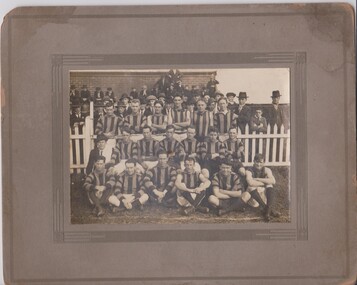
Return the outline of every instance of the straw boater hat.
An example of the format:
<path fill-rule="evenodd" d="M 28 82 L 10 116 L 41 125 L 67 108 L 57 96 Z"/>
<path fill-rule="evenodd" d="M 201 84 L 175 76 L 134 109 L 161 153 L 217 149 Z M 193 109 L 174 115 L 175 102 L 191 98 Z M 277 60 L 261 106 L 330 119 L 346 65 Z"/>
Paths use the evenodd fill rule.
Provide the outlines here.
<path fill-rule="evenodd" d="M 231 96 L 234 97 L 236 97 L 236 94 L 232 92 L 228 92 L 226 95 L 227 98 Z"/>

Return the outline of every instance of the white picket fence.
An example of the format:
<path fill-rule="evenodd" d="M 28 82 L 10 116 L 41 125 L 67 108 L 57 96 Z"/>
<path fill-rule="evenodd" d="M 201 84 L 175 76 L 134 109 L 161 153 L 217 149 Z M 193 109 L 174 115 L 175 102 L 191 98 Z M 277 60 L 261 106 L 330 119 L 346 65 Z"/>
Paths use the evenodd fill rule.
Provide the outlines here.
<path fill-rule="evenodd" d="M 258 153 L 262 153 L 265 157 L 265 164 L 268 166 L 290 166 L 290 130 L 285 131 L 282 125 L 279 133 L 276 124 L 272 129 L 269 124 L 266 133 L 259 133 L 253 132 L 250 134 L 248 125 L 246 125 L 245 132 L 244 135 L 238 127 L 238 136 L 243 143 L 245 150 L 245 155 L 243 164 L 246 166 L 252 166 L 255 154 Z M 83 173 L 87 165 L 90 152 L 95 147 L 94 140 L 97 137 L 94 135 L 93 116 L 93 105 L 91 102 L 90 115 L 86 117 L 85 124 L 81 129 L 78 125 L 70 130 L 70 165 L 71 173 Z"/>
<path fill-rule="evenodd" d="M 252 166 L 253 164 L 254 156 L 258 153 L 262 153 L 265 157 L 265 165 L 270 166 L 290 166 L 290 128 L 285 132 L 284 126 L 281 126 L 279 133 L 277 124 L 272 128 L 268 125 L 266 133 L 256 133 L 255 131 L 250 134 L 248 125 L 246 125 L 245 130 L 245 134 L 242 134 L 241 130 L 238 127 L 238 136 L 242 141 L 244 145 L 245 152 L 244 163 L 245 166 Z"/>

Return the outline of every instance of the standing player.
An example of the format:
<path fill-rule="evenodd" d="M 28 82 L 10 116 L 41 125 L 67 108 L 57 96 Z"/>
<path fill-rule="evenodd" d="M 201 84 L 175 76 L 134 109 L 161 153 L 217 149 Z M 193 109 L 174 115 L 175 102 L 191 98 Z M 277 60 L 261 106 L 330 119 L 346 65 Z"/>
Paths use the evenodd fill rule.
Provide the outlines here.
<path fill-rule="evenodd" d="M 232 127 L 236 127 L 237 120 L 238 116 L 234 113 L 229 110 L 228 109 L 228 105 L 227 100 L 226 98 L 222 98 L 218 100 L 219 112 L 216 113 L 214 117 L 214 125 L 217 129 L 220 136 L 220 139 L 222 142 L 228 139 L 228 130 Z"/>
<path fill-rule="evenodd" d="M 180 141 L 186 138 L 186 129 L 190 124 L 190 113 L 189 111 L 184 109 L 182 106 L 183 101 L 181 96 L 177 94 L 174 97 L 174 106 L 172 110 L 171 109 L 171 114 L 168 115 L 168 124 L 172 124 L 174 126 L 175 130 L 175 138 Z"/>
<path fill-rule="evenodd" d="M 154 114 L 148 116 L 147 121 L 148 126 L 152 127 L 153 134 L 158 135 L 162 134 L 165 132 L 167 124 L 167 116 L 163 114 L 163 103 L 160 101 L 156 101 L 154 105 Z"/>
<path fill-rule="evenodd" d="M 131 113 L 125 117 L 124 125 L 129 127 L 135 134 L 140 134 L 142 129 L 141 129 L 146 123 L 146 119 L 142 114 L 140 110 L 140 101 L 137 99 L 133 99 L 131 102 Z"/>
<path fill-rule="evenodd" d="M 158 165 L 155 167 L 147 171 L 144 177 L 143 183 L 152 202 L 161 204 L 161 202 L 164 206 L 171 207 L 175 206 L 176 200 L 176 193 L 175 182 L 177 177 L 177 173 L 176 169 L 168 164 L 168 157 L 165 151 L 162 150 L 158 152 Z"/>
<path fill-rule="evenodd" d="M 213 127 L 214 123 L 213 114 L 212 112 L 207 110 L 207 106 L 206 102 L 202 99 L 201 99 L 196 102 L 197 108 L 197 112 L 196 110 L 193 114 L 193 120 L 192 125 L 194 125 L 196 130 L 196 137 L 198 141 L 202 142 L 208 135 L 208 131 L 209 127 Z"/>
<path fill-rule="evenodd" d="M 207 214 L 210 210 L 206 207 L 201 206 L 201 203 L 204 199 L 206 194 L 206 190 L 210 185 L 209 175 L 208 171 L 204 169 L 200 172 L 196 172 L 194 169 L 195 160 L 193 158 L 187 157 L 184 162 L 185 164 L 185 168 L 183 172 L 178 173 L 175 185 L 179 191 L 178 192 L 177 202 L 181 208 L 180 213 L 187 216 L 191 214 L 196 210 Z"/>
<path fill-rule="evenodd" d="M 276 190 L 272 187 L 276 182 L 271 170 L 267 167 L 265 167 L 265 162 L 263 154 L 256 154 L 254 158 L 254 166 L 250 169 L 246 170 L 246 178 L 248 185 L 248 190 L 254 200 L 259 203 L 259 206 L 263 213 L 264 217 L 266 221 L 270 221 L 272 217 L 279 217 L 280 213 L 276 212 L 273 208 L 275 204 Z M 264 198 L 266 194 L 266 203 Z"/>
<path fill-rule="evenodd" d="M 239 175 L 233 172 L 232 171 L 232 166 L 228 158 L 221 162 L 219 172 L 214 175 L 212 181 L 213 195 L 210 195 L 208 200 L 210 204 L 214 207 L 218 209 L 217 214 L 220 216 L 229 212 L 237 210 L 242 210 L 250 198 L 250 194 L 244 191 L 244 187 L 240 180 Z"/>

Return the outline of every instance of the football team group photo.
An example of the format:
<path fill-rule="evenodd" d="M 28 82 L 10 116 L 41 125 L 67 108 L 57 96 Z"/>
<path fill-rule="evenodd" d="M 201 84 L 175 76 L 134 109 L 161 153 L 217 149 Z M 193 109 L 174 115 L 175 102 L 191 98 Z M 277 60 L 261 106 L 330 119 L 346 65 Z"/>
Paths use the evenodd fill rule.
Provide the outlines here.
<path fill-rule="evenodd" d="M 76 224 L 102 223 L 107 224 L 135 224 L 156 223 L 160 224 L 215 223 L 285 223 L 290 221 L 290 77 L 288 68 L 245 68 L 189 69 L 168 68 L 148 70 L 106 70 L 70 71 L 69 106 L 71 223 Z"/>

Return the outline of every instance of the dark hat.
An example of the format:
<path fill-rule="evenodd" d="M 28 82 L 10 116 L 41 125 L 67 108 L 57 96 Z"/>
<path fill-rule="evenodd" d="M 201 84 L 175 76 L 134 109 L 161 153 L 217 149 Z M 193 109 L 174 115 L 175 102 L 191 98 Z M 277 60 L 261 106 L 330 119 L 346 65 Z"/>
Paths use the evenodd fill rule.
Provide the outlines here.
<path fill-rule="evenodd" d="M 158 96 L 158 98 L 166 98 L 166 94 L 164 93 L 160 93 Z"/>
<path fill-rule="evenodd" d="M 248 97 L 246 93 L 247 92 L 239 92 L 238 98 L 241 99 L 247 99 Z"/>
<path fill-rule="evenodd" d="M 107 141 L 108 139 L 105 135 L 101 134 L 99 135 L 98 135 L 95 141 L 96 143 L 103 140 Z"/>
<path fill-rule="evenodd" d="M 84 88 L 82 89 L 87 88 L 87 85 L 83 85 L 82 88 Z"/>
<path fill-rule="evenodd" d="M 107 90 L 110 91 L 112 90 L 112 87 L 108 87 Z"/>
<path fill-rule="evenodd" d="M 283 96 L 281 95 L 279 90 L 275 90 L 277 91 L 273 91 L 272 94 L 271 98 L 275 98 Z"/>
<path fill-rule="evenodd" d="M 73 83 L 71 86 L 70 84 L 70 89 L 75 89 L 76 87 Z"/>
<path fill-rule="evenodd" d="M 157 100 L 156 96 L 152 95 L 150 95 L 146 97 L 147 102 L 148 101 L 153 100 Z"/>
<path fill-rule="evenodd" d="M 170 95 L 166 100 L 166 104 L 173 104 L 173 99 Z"/>
<path fill-rule="evenodd" d="M 236 97 L 236 94 L 232 92 L 228 92 L 226 95 L 226 97 L 231 97 L 229 96 Z"/>
<path fill-rule="evenodd" d="M 98 91 L 102 89 L 100 87 L 96 87 L 96 91 Z"/>
<path fill-rule="evenodd" d="M 126 98 L 130 99 L 130 97 L 127 93 L 123 93 L 121 97 L 120 98 L 121 101 L 122 99 Z"/>

